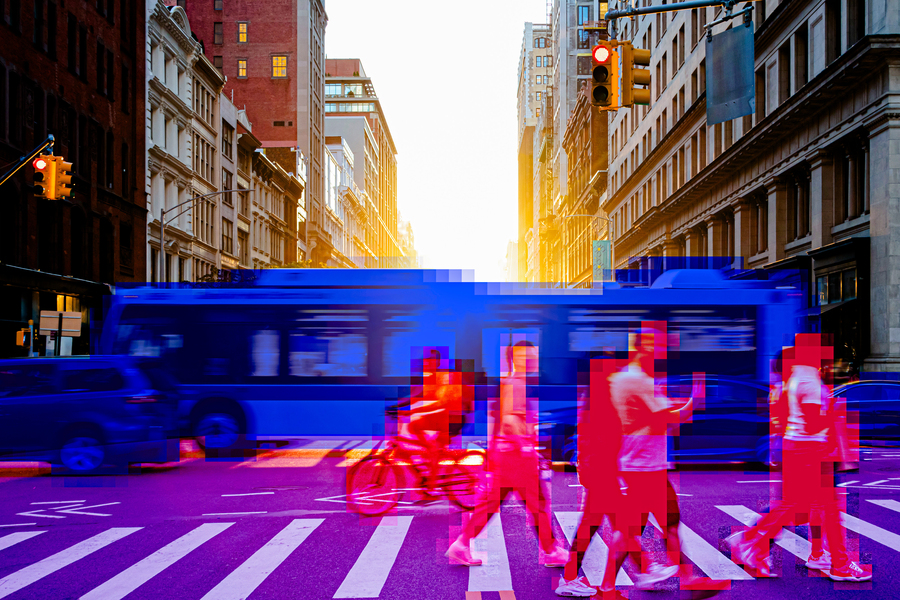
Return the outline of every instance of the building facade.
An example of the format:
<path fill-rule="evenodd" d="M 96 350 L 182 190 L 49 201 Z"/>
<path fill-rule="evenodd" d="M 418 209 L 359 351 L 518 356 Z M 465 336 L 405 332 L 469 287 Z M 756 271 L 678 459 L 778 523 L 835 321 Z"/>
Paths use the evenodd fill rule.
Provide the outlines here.
<path fill-rule="evenodd" d="M 900 371 L 900 299 L 893 293 L 900 268 L 900 234 L 890 225 L 897 220 L 900 173 L 900 100 L 898 36 L 900 29 L 900 3 L 896 0 L 809 0 L 786 2 L 768 0 L 754 4 L 756 100 L 755 114 L 707 127 L 705 83 L 708 60 L 703 35 L 705 25 L 719 16 L 718 9 L 702 9 L 641 17 L 631 32 L 626 28 L 621 35 L 652 51 L 652 106 L 617 111 L 610 121 L 610 181 L 604 209 L 612 216 L 615 264 L 621 269 L 640 256 L 734 257 L 743 267 L 790 267 L 804 269 L 810 279 L 800 282 L 811 308 L 821 308 L 821 330 L 834 335 L 836 355 L 872 371 Z M 718 34 L 729 24 L 715 27 Z"/>
<path fill-rule="evenodd" d="M 346 141 L 355 158 L 356 166 L 354 171 L 356 183 L 368 199 L 365 246 L 373 253 L 365 267 L 393 268 L 401 265 L 402 254 L 398 240 L 397 199 L 397 151 L 380 102 L 375 92 L 371 78 L 367 77 L 359 59 L 326 59 L 326 112 L 325 127 L 328 136 L 340 136 Z"/>
<path fill-rule="evenodd" d="M 297 255 L 303 260 L 326 262 L 331 258 L 329 242 L 323 235 L 325 175 L 324 88 L 324 37 L 327 19 L 322 0 L 277 0 L 253 3 L 224 0 L 194 2 L 166 0 L 185 7 L 206 55 L 227 78 L 224 90 L 239 109 L 246 110 L 269 159 L 278 163 L 285 172 L 304 179 L 309 184 L 306 193 L 308 219 L 301 228 L 303 236 L 298 241 Z"/>
<path fill-rule="evenodd" d="M 0 187 L 0 327 L 0 356 L 25 356 L 25 349 L 15 345 L 15 332 L 32 320 L 37 324 L 41 310 L 65 310 L 82 312 L 82 336 L 63 339 L 62 353 L 88 354 L 91 345 L 90 316 L 101 317 L 102 298 L 117 281 L 145 281 L 144 112 L 144 11 L 129 2 L 63 3 L 28 1 L 4 3 L 0 18 L 0 153 L 0 163 L 14 165 L 52 134 L 55 138 L 53 153 L 74 164 L 73 195 L 69 201 L 50 201 L 33 197 L 33 167 L 27 164 Z M 45 352 L 43 335 L 36 350 Z"/>

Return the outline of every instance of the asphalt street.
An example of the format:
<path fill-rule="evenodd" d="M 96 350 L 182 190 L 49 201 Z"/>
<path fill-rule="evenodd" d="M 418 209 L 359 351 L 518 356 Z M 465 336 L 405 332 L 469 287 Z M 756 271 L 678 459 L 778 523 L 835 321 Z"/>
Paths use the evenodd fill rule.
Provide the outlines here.
<path fill-rule="evenodd" d="M 40 464 L 0 464 L 0 599 L 208 599 L 257 598 L 288 599 L 375 598 L 403 600 L 550 599 L 562 570 L 541 567 L 536 538 L 519 499 L 510 498 L 472 549 L 487 553 L 484 567 L 450 566 L 443 554 L 458 531 L 462 513 L 445 500 L 426 505 L 414 504 L 417 492 L 409 492 L 393 515 L 365 519 L 346 509 L 346 468 L 375 443 L 356 440 L 297 440 L 239 462 L 207 460 L 192 442 L 182 441 L 182 461 L 166 465 L 135 467 L 127 474 L 75 478 L 54 476 Z M 848 510 L 844 518 L 851 550 L 859 553 L 860 562 L 873 565 L 874 579 L 869 583 L 839 584 L 805 568 L 807 527 L 783 532 L 772 552 L 780 578 L 755 580 L 730 560 L 723 538 L 767 506 L 779 483 L 779 473 L 744 471 L 741 467 L 674 470 L 670 476 L 680 496 L 686 552 L 699 574 L 731 580 L 732 586 L 719 599 L 900 598 L 897 563 L 900 546 L 900 450 L 867 450 L 859 472 L 839 475 Z M 577 525 L 581 490 L 574 473 L 553 472 L 552 502 L 560 537 L 571 539 Z M 679 598 L 676 578 L 660 584 L 655 591 L 640 592 L 631 585 L 632 565 L 617 576 L 622 590 L 631 600 Z M 586 568 L 601 575 L 603 543 L 596 543 L 588 555 Z M 645 534 L 649 551 L 660 556 L 664 544 L 649 526 Z"/>

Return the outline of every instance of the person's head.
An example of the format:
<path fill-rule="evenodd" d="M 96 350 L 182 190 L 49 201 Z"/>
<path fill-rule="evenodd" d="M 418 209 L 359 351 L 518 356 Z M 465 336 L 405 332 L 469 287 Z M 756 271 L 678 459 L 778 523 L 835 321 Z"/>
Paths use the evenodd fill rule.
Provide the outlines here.
<path fill-rule="evenodd" d="M 427 374 L 433 374 L 439 369 L 441 356 L 440 352 L 436 349 L 432 348 L 426 348 L 423 359 L 423 372 Z"/>
<path fill-rule="evenodd" d="M 663 342 L 665 339 L 665 329 L 663 323 L 663 329 L 659 331 L 659 324 L 654 323 L 644 322 L 640 328 L 632 332 L 630 337 L 629 352 L 631 362 L 639 365 L 645 372 L 652 373 L 654 369 L 654 359 L 658 358 L 665 359 L 665 345 L 659 346 L 659 337 L 663 335 Z"/>
<path fill-rule="evenodd" d="M 508 357 L 514 372 L 533 374 L 539 372 L 538 361 L 538 347 L 526 340 L 521 340 L 508 349 Z"/>

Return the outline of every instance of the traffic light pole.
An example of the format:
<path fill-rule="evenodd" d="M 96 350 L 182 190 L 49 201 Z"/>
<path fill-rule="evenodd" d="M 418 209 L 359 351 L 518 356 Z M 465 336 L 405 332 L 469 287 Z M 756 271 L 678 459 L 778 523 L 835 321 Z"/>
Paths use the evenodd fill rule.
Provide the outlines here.
<path fill-rule="evenodd" d="M 703 8 L 717 6 L 725 6 L 726 14 L 730 15 L 734 6 L 740 0 L 686 0 L 682 2 L 637 8 L 632 7 L 630 0 L 627 8 L 607 11 L 604 18 L 611 23 L 611 38 L 615 39 L 615 20 L 619 18 L 625 18 L 643 15 L 677 11 L 682 10 L 691 10 L 697 8 Z M 762 1 L 760 0 L 750 0 L 753 1 Z"/>
<path fill-rule="evenodd" d="M 34 149 L 31 154 L 20 158 L 19 162 L 0 179 L 0 186 L 4 183 L 26 164 L 39 155 L 42 151 L 48 147 L 52 148 L 55 142 L 54 135 L 50 134 L 47 139 Z"/>
<path fill-rule="evenodd" d="M 244 192 L 255 191 L 255 187 L 251 189 L 236 189 L 219 191 L 195 197 L 180 203 L 169 209 L 161 209 L 160 224 L 160 282 L 168 283 L 165 271 L 166 262 L 165 241 L 165 228 L 168 223 L 177 218 L 192 207 L 194 202 L 215 195 L 233 192 Z M 187 204 L 192 204 L 171 217 L 166 221 L 166 213 L 170 213 Z M 167 281 L 162 281 L 164 277 Z"/>

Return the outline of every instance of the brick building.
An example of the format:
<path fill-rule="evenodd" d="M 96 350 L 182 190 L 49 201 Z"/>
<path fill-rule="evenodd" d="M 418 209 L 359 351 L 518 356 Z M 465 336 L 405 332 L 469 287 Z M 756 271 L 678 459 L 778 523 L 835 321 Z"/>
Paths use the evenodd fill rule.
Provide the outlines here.
<path fill-rule="evenodd" d="M 290 255 L 297 254 L 302 261 L 311 258 L 316 262 L 326 262 L 331 256 L 331 248 L 320 224 L 323 218 L 325 152 L 324 115 L 324 35 L 327 19 L 322 0 L 268 0 L 264 2 L 240 2 L 232 0 L 211 0 L 207 2 L 195 2 L 166 0 L 168 4 L 177 4 L 185 8 L 193 30 L 201 41 L 206 55 L 227 78 L 224 94 L 233 98 L 237 108 L 246 110 L 248 119 L 253 123 L 254 134 L 261 142 L 268 157 L 277 163 L 289 174 L 307 173 L 306 205 L 303 210 L 310 220 L 300 228 L 301 238 Z M 314 250 L 310 256 L 306 246 Z"/>
<path fill-rule="evenodd" d="M 638 47 L 652 49 L 652 106 L 617 111 L 610 120 L 610 184 L 604 208 L 613 219 L 615 265 L 620 268 L 633 264 L 635 257 L 736 257 L 745 267 L 768 268 L 778 266 L 805 269 L 810 279 L 799 282 L 814 317 L 821 309 L 821 320 L 813 325 L 835 336 L 835 355 L 872 371 L 900 371 L 900 299 L 895 292 L 900 265 L 900 230 L 890 225 L 900 220 L 900 115 L 895 108 L 900 102 L 900 2 L 896 0 L 767 0 L 753 3 L 756 91 L 756 113 L 709 127 L 706 121 L 706 45 L 703 40 L 704 26 L 720 16 L 719 9 L 708 8 L 640 17 L 620 32 L 620 39 L 632 39 Z M 730 24 L 715 27 L 716 35 Z"/>
<path fill-rule="evenodd" d="M 134 2 L 109 0 L 86 3 L 37 0 L 4 1 L 0 16 L 0 163 L 12 164 L 53 133 L 57 141 L 53 152 L 74 163 L 74 193 L 71 201 L 49 201 L 33 198 L 32 167 L 28 164 L 0 189 L 0 356 L 24 355 L 24 349 L 15 346 L 15 331 L 40 315 L 38 311 L 63 309 L 83 312 L 83 335 L 62 350 L 86 354 L 90 348 L 89 316 L 102 307 L 101 298 L 116 281 L 145 281 L 144 106 L 144 12 Z"/>

